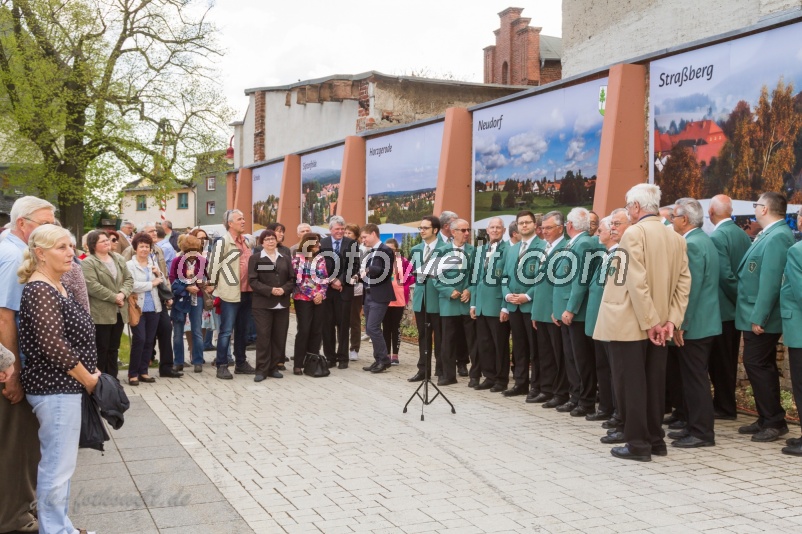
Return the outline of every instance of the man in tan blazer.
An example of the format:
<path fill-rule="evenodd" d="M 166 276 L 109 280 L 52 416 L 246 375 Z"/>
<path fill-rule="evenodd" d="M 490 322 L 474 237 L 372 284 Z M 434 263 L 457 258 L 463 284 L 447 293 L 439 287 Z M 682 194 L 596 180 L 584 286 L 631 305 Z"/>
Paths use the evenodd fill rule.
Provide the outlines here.
<path fill-rule="evenodd" d="M 616 254 L 620 259 L 618 267 L 607 272 L 614 279 L 606 282 L 594 335 L 595 339 L 610 341 L 611 364 L 616 397 L 624 420 L 625 446 L 612 448 L 611 455 L 624 459 L 650 461 L 652 454 L 667 455 L 661 423 L 665 404 L 665 370 L 667 354 L 666 341 L 673 337 L 674 329 L 682 324 L 690 290 L 690 275 L 685 240 L 663 224 L 659 218 L 660 188 L 654 185 L 638 184 L 626 194 L 626 208 L 633 224 L 624 233 Z"/>

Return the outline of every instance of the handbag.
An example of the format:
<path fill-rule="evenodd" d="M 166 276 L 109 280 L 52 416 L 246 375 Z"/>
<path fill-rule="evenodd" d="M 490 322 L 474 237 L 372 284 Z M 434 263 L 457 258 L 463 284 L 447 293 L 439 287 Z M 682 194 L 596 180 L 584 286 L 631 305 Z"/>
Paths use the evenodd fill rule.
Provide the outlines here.
<path fill-rule="evenodd" d="M 214 309 L 214 301 L 215 297 L 211 294 L 207 293 L 204 289 L 201 292 L 203 296 L 203 310 L 208 311 Z"/>
<path fill-rule="evenodd" d="M 328 362 L 325 356 L 319 354 L 307 353 L 304 359 L 304 365 L 303 374 L 314 377 L 325 377 L 330 375 L 330 372 Z"/>
<path fill-rule="evenodd" d="M 129 324 L 131 327 L 135 327 L 139 324 L 142 312 L 142 310 L 139 305 L 136 293 L 131 293 L 128 297 L 128 310 Z"/>

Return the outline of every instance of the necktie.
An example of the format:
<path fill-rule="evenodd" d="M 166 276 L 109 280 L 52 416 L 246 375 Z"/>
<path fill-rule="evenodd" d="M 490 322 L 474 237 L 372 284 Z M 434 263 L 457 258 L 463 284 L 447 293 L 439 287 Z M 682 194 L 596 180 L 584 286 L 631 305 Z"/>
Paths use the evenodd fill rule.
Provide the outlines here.
<path fill-rule="evenodd" d="M 335 253 L 338 255 L 340 254 L 340 241 L 335 241 L 334 246 Z"/>
<path fill-rule="evenodd" d="M 489 247 L 488 252 L 485 257 L 484 266 L 485 270 L 488 268 L 489 262 L 494 252 L 495 245 L 491 244 Z"/>
<path fill-rule="evenodd" d="M 424 265 L 427 263 L 431 256 L 433 251 L 433 247 L 429 246 L 427 246 L 423 261 Z"/>
<path fill-rule="evenodd" d="M 522 258 L 526 251 L 528 247 L 528 243 L 526 242 L 522 242 L 521 244 L 521 248 L 519 254 L 519 260 Z"/>

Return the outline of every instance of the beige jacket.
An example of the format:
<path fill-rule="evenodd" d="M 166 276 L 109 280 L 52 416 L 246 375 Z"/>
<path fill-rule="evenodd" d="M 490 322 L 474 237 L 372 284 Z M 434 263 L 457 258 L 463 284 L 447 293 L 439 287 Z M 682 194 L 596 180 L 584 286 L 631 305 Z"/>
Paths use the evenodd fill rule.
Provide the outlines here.
<path fill-rule="evenodd" d="M 227 302 L 240 302 L 241 296 L 239 250 L 231 234 L 227 231 L 220 241 L 214 243 L 207 268 L 207 274 L 209 278 L 209 283 L 215 286 L 214 295 Z"/>
<path fill-rule="evenodd" d="M 608 341 L 635 341 L 647 339 L 649 328 L 670 321 L 677 327 L 681 325 L 687 307 L 691 281 L 685 240 L 670 227 L 664 226 L 658 217 L 649 216 L 627 229 L 615 254 L 620 258 L 620 263 L 613 259 L 607 278 L 593 338 Z"/>

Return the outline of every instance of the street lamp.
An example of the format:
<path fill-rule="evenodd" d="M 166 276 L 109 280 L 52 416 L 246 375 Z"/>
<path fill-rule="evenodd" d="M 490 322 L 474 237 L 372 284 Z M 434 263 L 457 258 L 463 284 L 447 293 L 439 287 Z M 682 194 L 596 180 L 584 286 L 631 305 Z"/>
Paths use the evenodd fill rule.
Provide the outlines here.
<path fill-rule="evenodd" d="M 234 135 L 232 135 L 229 144 L 229 146 L 226 151 L 225 157 L 226 161 L 229 165 L 233 165 L 234 161 L 234 152 L 233 143 Z"/>

